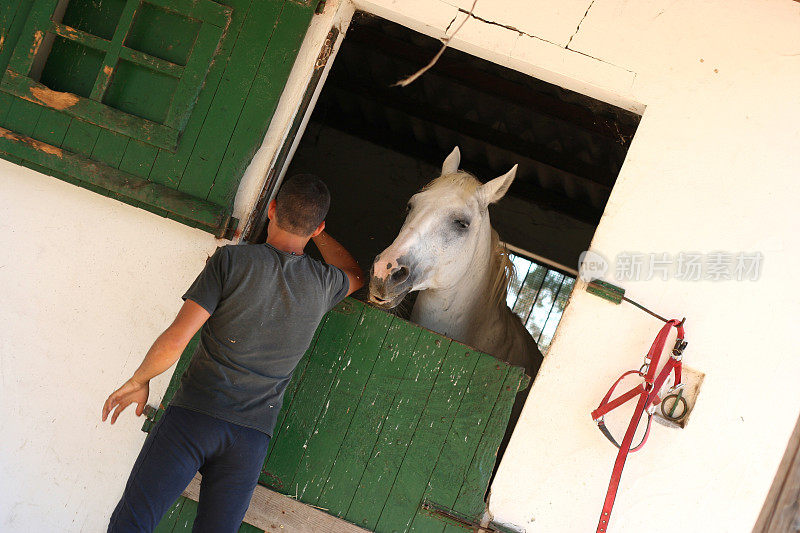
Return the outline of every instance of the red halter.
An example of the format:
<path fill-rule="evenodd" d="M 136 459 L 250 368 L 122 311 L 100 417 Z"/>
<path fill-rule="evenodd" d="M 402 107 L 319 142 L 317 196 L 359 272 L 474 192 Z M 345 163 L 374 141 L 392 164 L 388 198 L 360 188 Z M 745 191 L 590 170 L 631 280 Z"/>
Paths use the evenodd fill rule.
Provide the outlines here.
<path fill-rule="evenodd" d="M 653 413 L 656 407 L 662 400 L 659 393 L 670 374 L 674 372 L 674 383 L 669 392 L 676 390 L 682 386 L 681 381 L 682 353 L 688 343 L 684 339 L 684 321 L 669 320 L 658 333 L 640 369 L 626 372 L 614 383 L 597 408 L 591 414 L 603 434 L 619 449 L 596 533 L 605 533 L 607 528 L 622 473 L 628 453 L 637 451 L 644 445 L 648 437 Z M 637 396 L 640 398 L 621 444 L 616 441 L 604 424 L 604 415 Z M 623 378 L 636 373 L 644 380 L 634 388 L 612 400 L 611 395 Z M 668 336 L 673 326 L 677 328 L 677 338 L 670 358 L 656 376 L 659 361 Z M 641 417 L 646 412 L 648 416 L 647 428 L 641 442 L 634 448 L 630 448 Z"/>

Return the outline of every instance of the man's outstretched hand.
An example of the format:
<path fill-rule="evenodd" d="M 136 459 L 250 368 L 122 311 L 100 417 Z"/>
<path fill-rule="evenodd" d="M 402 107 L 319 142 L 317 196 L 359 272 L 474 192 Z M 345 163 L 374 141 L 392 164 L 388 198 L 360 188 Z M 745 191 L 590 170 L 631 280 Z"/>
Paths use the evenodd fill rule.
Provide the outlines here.
<path fill-rule="evenodd" d="M 102 420 L 105 422 L 109 414 L 116 407 L 111 419 L 111 424 L 113 424 L 121 412 L 132 403 L 137 403 L 136 415 L 140 417 L 143 412 L 149 396 L 149 381 L 142 383 L 131 380 L 125 382 L 122 386 L 109 396 L 104 405 L 102 411 Z"/>

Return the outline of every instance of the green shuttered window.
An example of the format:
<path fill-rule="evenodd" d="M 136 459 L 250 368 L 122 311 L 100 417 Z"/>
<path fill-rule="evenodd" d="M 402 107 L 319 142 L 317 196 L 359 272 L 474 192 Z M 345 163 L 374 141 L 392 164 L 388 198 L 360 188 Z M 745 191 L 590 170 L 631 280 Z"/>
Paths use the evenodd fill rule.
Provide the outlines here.
<path fill-rule="evenodd" d="M 236 222 L 230 219 L 233 198 L 244 170 L 261 143 L 313 13 L 313 6 L 284 0 L 25 0 L 0 5 L 0 156 L 220 236 Z"/>

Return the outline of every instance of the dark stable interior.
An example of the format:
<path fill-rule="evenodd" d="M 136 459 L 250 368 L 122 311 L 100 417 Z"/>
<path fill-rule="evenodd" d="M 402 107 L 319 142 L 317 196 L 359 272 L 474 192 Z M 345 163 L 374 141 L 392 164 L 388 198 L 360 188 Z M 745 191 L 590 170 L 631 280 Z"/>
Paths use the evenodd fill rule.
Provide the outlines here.
<path fill-rule="evenodd" d="M 580 253 L 588 247 L 639 122 L 639 115 L 545 82 L 448 47 L 435 66 L 407 88 L 392 85 L 426 64 L 441 47 L 440 41 L 379 18 L 357 12 L 340 49 L 286 175 L 309 172 L 321 176 L 331 189 L 332 205 L 327 221 L 327 230 L 351 251 L 366 271 L 376 255 L 393 241 L 403 222 L 408 198 L 438 174 L 444 158 L 458 145 L 462 153 L 461 166 L 484 182 L 505 173 L 515 164 L 520 164 L 516 179 L 506 197 L 490 209 L 492 224 L 503 241 L 574 269 Z M 249 241 L 262 243 L 266 236 L 264 225 L 253 227 Z"/>

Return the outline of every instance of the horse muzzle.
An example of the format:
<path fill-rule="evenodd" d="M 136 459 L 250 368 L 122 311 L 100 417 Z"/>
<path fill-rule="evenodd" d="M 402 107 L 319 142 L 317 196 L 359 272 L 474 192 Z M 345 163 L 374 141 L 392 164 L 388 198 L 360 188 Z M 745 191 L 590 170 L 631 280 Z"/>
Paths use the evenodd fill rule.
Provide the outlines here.
<path fill-rule="evenodd" d="M 374 274 L 374 264 L 370 272 L 369 295 L 369 301 L 380 308 L 389 309 L 396 307 L 411 290 L 413 286 L 413 282 L 410 270 L 407 266 L 397 266 L 391 269 L 387 277 L 379 277 Z"/>

